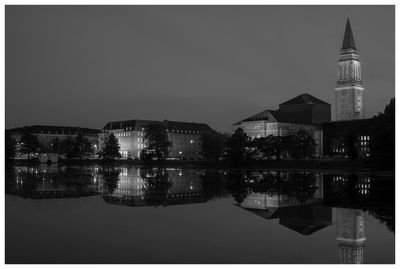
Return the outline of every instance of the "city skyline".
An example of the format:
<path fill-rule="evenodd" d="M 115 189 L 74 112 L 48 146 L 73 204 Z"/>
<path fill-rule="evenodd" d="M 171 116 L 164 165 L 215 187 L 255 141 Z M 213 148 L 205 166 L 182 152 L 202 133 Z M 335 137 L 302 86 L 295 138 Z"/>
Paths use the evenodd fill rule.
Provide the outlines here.
<path fill-rule="evenodd" d="M 206 123 L 218 131 L 230 131 L 233 123 L 260 110 L 277 108 L 277 104 L 299 94 L 308 93 L 327 102 L 332 105 L 332 120 L 334 120 L 334 90 L 337 77 L 337 63 L 344 33 L 347 15 L 349 15 L 356 45 L 363 65 L 363 84 L 365 88 L 365 110 L 367 119 L 382 111 L 394 95 L 394 6 L 152 6 L 58 6 L 6 6 L 6 128 L 28 125 L 63 125 L 101 128 L 110 121 L 138 118 L 153 120 L 193 121 Z"/>

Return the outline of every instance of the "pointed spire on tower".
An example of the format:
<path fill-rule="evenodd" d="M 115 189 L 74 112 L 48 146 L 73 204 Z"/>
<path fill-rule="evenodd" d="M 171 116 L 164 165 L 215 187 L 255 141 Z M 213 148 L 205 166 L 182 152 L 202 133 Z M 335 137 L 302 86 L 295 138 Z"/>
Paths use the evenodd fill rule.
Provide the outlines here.
<path fill-rule="evenodd" d="M 344 36 L 342 46 L 342 50 L 352 49 L 356 50 L 356 48 L 355 44 L 351 27 L 350 22 L 349 16 L 348 15 L 347 20 L 346 27 Z"/>

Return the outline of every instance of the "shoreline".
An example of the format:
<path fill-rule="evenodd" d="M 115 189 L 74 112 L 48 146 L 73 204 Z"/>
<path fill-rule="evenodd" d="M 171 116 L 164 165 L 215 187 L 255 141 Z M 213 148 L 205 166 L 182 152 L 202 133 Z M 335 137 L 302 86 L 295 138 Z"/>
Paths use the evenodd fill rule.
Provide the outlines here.
<path fill-rule="evenodd" d="M 252 169 L 257 170 L 261 169 L 274 170 L 307 170 L 314 171 L 323 170 L 336 171 L 334 170 L 343 171 L 374 172 L 394 174 L 395 170 L 385 169 L 378 169 L 371 167 L 370 162 L 358 160 L 353 161 L 345 160 L 330 160 L 291 160 L 269 161 L 256 161 L 235 166 L 223 161 L 216 162 L 211 160 L 164 160 L 159 162 L 155 161 L 151 163 L 147 163 L 137 160 L 115 160 L 111 161 L 93 160 L 62 160 L 57 164 L 64 165 L 131 165 L 141 167 L 171 167 L 198 168 L 221 169 L 229 169 L 233 170 L 238 169 Z M 36 165 L 45 164 L 35 160 L 13 160 L 6 162 L 6 165 Z"/>

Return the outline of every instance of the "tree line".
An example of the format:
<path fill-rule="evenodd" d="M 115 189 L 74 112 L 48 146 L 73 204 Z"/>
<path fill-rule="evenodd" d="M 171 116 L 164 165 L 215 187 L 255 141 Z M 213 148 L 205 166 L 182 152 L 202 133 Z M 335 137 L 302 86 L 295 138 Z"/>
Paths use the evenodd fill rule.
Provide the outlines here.
<path fill-rule="evenodd" d="M 203 143 L 202 150 L 203 156 L 217 160 L 226 160 L 233 164 L 240 164 L 256 160 L 271 160 L 292 159 L 298 160 L 311 158 L 314 156 L 316 143 L 312 136 L 302 129 L 295 134 L 286 136 L 278 136 L 268 135 L 270 136 L 251 139 L 240 127 L 230 136 L 224 135 L 216 133 L 203 136 Z"/>
<path fill-rule="evenodd" d="M 301 160 L 314 158 L 316 142 L 310 134 L 303 130 L 289 136 L 269 136 L 252 139 L 239 127 L 232 135 L 224 134 L 213 131 L 203 133 L 201 137 L 201 149 L 200 154 L 203 159 L 219 161 L 223 160 L 233 164 L 240 164 L 258 160 L 275 160 L 288 159 Z M 53 140 L 50 148 L 44 148 L 39 142 L 37 136 L 27 133 L 23 134 L 18 144 L 7 132 L 5 138 L 5 152 L 6 160 L 14 157 L 16 153 L 29 155 L 38 152 L 54 152 L 65 155 L 69 159 L 83 159 L 94 155 L 94 150 L 92 145 L 87 138 L 80 134 L 74 138 L 69 138 L 61 141 L 57 139 Z M 394 168 L 395 152 L 395 102 L 393 98 L 382 113 L 374 117 L 369 129 L 371 138 L 371 159 L 373 166 L 381 168 Z M 145 148 L 140 151 L 140 159 L 145 162 L 160 161 L 168 157 L 171 146 L 166 129 L 160 124 L 154 123 L 145 126 L 144 137 Z M 101 147 L 97 150 L 98 158 L 104 160 L 112 160 L 121 158 L 120 147 L 118 140 L 113 133 L 102 135 Z"/>
<path fill-rule="evenodd" d="M 205 159 L 218 161 L 223 160 L 227 160 L 233 163 L 239 163 L 248 161 L 254 159 L 279 159 L 289 156 L 296 159 L 311 157 L 313 156 L 315 143 L 311 136 L 304 131 L 297 132 L 297 135 L 282 137 L 269 136 L 251 140 L 240 127 L 231 136 L 212 131 L 204 133 L 201 137 L 201 156 Z M 43 147 L 36 136 L 32 134 L 26 133 L 21 136 L 18 148 L 16 141 L 8 133 L 6 136 L 6 155 L 7 159 L 13 158 L 16 153 L 23 154 L 27 154 L 28 160 L 31 153 L 47 152 L 46 153 L 52 152 L 64 155 L 68 159 L 84 159 L 93 156 L 94 152 L 94 148 L 88 139 L 79 133 L 75 138 L 69 137 L 63 140 L 55 139 L 51 142 L 50 147 Z M 169 156 L 169 149 L 172 144 L 168 139 L 167 131 L 161 124 L 150 124 L 145 127 L 144 138 L 146 147 L 141 151 L 140 155 L 141 161 L 150 162 L 154 160 L 162 161 Z M 113 133 L 108 134 L 102 134 L 101 138 L 100 149 L 96 152 L 99 159 L 106 160 L 112 160 L 121 158 L 120 147 L 118 140 Z"/>

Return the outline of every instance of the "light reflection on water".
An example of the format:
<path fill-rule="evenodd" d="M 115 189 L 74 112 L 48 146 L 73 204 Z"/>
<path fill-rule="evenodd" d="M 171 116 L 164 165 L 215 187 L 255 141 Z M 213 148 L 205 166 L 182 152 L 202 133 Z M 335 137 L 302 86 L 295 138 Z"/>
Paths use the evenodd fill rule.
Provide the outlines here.
<path fill-rule="evenodd" d="M 30 199 L 62 199 L 74 197 L 100 196 L 106 204 L 136 207 L 163 207 L 209 203 L 221 199 L 231 199 L 230 205 L 239 208 L 268 221 L 276 221 L 275 230 L 280 226 L 307 237 L 311 237 L 330 227 L 335 227 L 336 233 L 335 237 L 337 248 L 337 263 L 375 263 L 373 259 L 368 261 L 364 254 L 364 247 L 377 249 L 378 245 L 366 244 L 368 233 L 368 217 L 379 220 L 379 231 L 390 231 L 394 235 L 394 178 L 378 178 L 369 172 L 357 173 L 337 172 L 333 173 L 294 171 L 235 170 L 171 168 L 136 168 L 132 166 L 118 166 L 114 167 L 97 165 L 77 167 L 39 165 L 41 166 L 19 166 L 7 167 L 6 176 L 6 193 Z M 283 263 L 312 263 L 313 261 L 301 261 L 291 260 L 289 256 Z M 394 262 L 394 256 L 383 261 L 389 263 Z M 388 248 L 394 247 L 394 243 L 388 241 Z M 250 259 L 245 263 L 253 263 Z M 9 262 L 15 262 L 14 258 Z M 69 262 L 74 263 L 73 259 Z"/>

